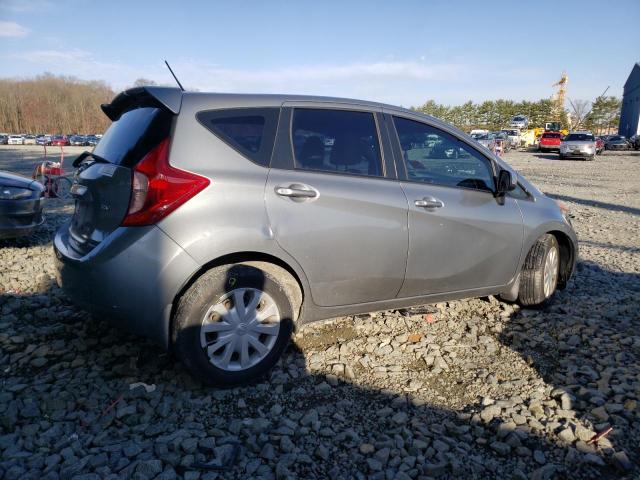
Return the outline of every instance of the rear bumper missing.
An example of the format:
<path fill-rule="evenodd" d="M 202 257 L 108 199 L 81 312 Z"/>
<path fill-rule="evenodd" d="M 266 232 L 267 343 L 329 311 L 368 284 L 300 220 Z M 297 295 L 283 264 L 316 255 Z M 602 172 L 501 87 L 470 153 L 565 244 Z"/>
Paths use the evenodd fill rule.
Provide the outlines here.
<path fill-rule="evenodd" d="M 57 233 L 54 240 L 54 247 L 57 283 L 73 301 L 88 311 L 111 322 L 117 326 L 150 339 L 166 348 L 169 344 L 169 327 L 171 308 L 175 297 L 187 280 L 200 267 L 187 253 L 156 226 L 147 227 L 119 228 L 87 255 L 79 258 L 69 246 L 68 225 L 64 225 Z"/>

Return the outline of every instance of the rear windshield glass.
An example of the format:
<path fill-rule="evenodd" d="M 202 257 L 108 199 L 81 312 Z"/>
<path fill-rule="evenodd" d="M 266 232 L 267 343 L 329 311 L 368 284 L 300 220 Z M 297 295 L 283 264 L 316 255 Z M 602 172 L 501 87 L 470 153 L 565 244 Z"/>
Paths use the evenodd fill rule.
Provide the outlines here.
<path fill-rule="evenodd" d="M 263 166 L 269 165 L 274 143 L 279 113 L 279 108 L 238 108 L 232 109 L 205 111 L 197 113 L 197 120 L 210 131 L 230 146 L 249 159 Z"/>
<path fill-rule="evenodd" d="M 565 137 L 564 141 L 594 141 L 594 137 L 592 135 L 586 134 L 570 134 Z"/>
<path fill-rule="evenodd" d="M 119 120 L 113 122 L 95 148 L 94 153 L 112 163 L 128 167 L 132 167 L 139 161 L 153 148 L 169 136 L 173 114 L 158 108 L 145 107 L 132 110 L 122 115 Z"/>
<path fill-rule="evenodd" d="M 561 138 L 561 135 L 557 133 L 545 133 L 547 134 L 543 134 L 542 138 Z"/>

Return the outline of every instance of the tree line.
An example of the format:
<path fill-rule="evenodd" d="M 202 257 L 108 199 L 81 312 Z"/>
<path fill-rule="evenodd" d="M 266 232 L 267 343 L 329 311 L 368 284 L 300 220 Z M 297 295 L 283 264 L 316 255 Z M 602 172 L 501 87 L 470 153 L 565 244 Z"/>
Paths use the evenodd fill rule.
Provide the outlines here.
<path fill-rule="evenodd" d="M 103 132 L 108 127 L 110 122 L 100 109 L 100 104 L 108 102 L 115 96 L 114 91 L 104 81 L 84 81 L 76 78 L 46 73 L 31 79 L 0 79 L 0 132 L 37 134 L 78 133 L 86 134 Z M 570 101 L 571 109 L 558 120 L 553 114 L 553 102 L 549 99 L 517 102 L 503 99 L 476 103 L 469 101 L 461 105 L 444 105 L 430 99 L 421 106 L 411 108 L 438 118 L 466 131 L 476 128 L 495 130 L 507 127 L 513 115 L 522 114 L 528 116 L 531 127 L 544 127 L 545 122 L 561 121 L 563 128 L 574 129 L 584 128 L 600 133 L 617 129 L 621 105 L 620 98 L 600 96 L 592 103 L 585 101 Z M 135 81 L 134 86 L 155 85 L 152 80 L 141 78 Z"/>
<path fill-rule="evenodd" d="M 109 126 L 110 121 L 100 109 L 100 105 L 113 100 L 114 92 L 104 81 L 84 81 L 73 77 L 57 76 L 46 73 L 30 79 L 0 79 L 0 132 L 28 134 L 59 134 L 78 133 L 82 134 L 101 133 Z"/>
<path fill-rule="evenodd" d="M 573 110 L 565 110 L 565 114 L 558 118 L 554 118 L 553 102 L 549 99 L 543 99 L 536 101 L 525 101 L 517 102 L 503 99 L 476 103 L 469 101 L 461 105 L 452 106 L 440 104 L 433 100 L 429 100 L 422 105 L 410 109 L 430 115 L 452 124 L 458 128 L 467 132 L 473 129 L 480 129 L 497 130 L 508 127 L 513 116 L 520 114 L 528 117 L 530 127 L 544 127 L 546 122 L 559 121 L 563 128 L 574 130 L 581 129 L 587 129 L 599 133 L 611 130 L 616 130 L 619 122 L 621 100 L 616 97 L 604 97 L 600 96 L 592 103 L 584 101 L 569 102 Z"/>

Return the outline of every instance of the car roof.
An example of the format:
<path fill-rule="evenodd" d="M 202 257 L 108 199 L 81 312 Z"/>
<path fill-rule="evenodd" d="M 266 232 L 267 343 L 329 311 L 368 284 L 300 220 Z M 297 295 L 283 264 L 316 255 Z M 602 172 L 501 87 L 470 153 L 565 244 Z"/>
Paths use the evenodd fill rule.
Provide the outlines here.
<path fill-rule="evenodd" d="M 241 107 L 280 107 L 285 103 L 309 103 L 316 107 L 320 104 L 335 105 L 352 105 L 367 109 L 384 109 L 394 113 L 425 120 L 446 130 L 459 130 L 437 118 L 420 112 L 389 104 L 350 98 L 291 94 L 271 94 L 237 93 L 191 92 L 182 92 L 182 108 L 186 107 L 191 110 L 200 110 Z"/>

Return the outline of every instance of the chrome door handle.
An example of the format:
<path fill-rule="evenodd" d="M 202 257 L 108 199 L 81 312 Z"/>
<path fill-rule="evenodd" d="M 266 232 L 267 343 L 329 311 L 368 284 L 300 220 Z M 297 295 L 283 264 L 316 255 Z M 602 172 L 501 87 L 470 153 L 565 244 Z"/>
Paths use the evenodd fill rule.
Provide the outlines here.
<path fill-rule="evenodd" d="M 432 208 L 440 208 L 444 206 L 443 202 L 433 197 L 425 197 L 425 198 L 418 200 L 414 201 L 415 206 L 425 208 L 431 209 Z"/>
<path fill-rule="evenodd" d="M 318 194 L 315 190 L 299 188 L 295 188 L 293 185 L 289 187 L 276 187 L 275 191 L 277 195 L 295 198 L 314 198 L 318 196 Z"/>

